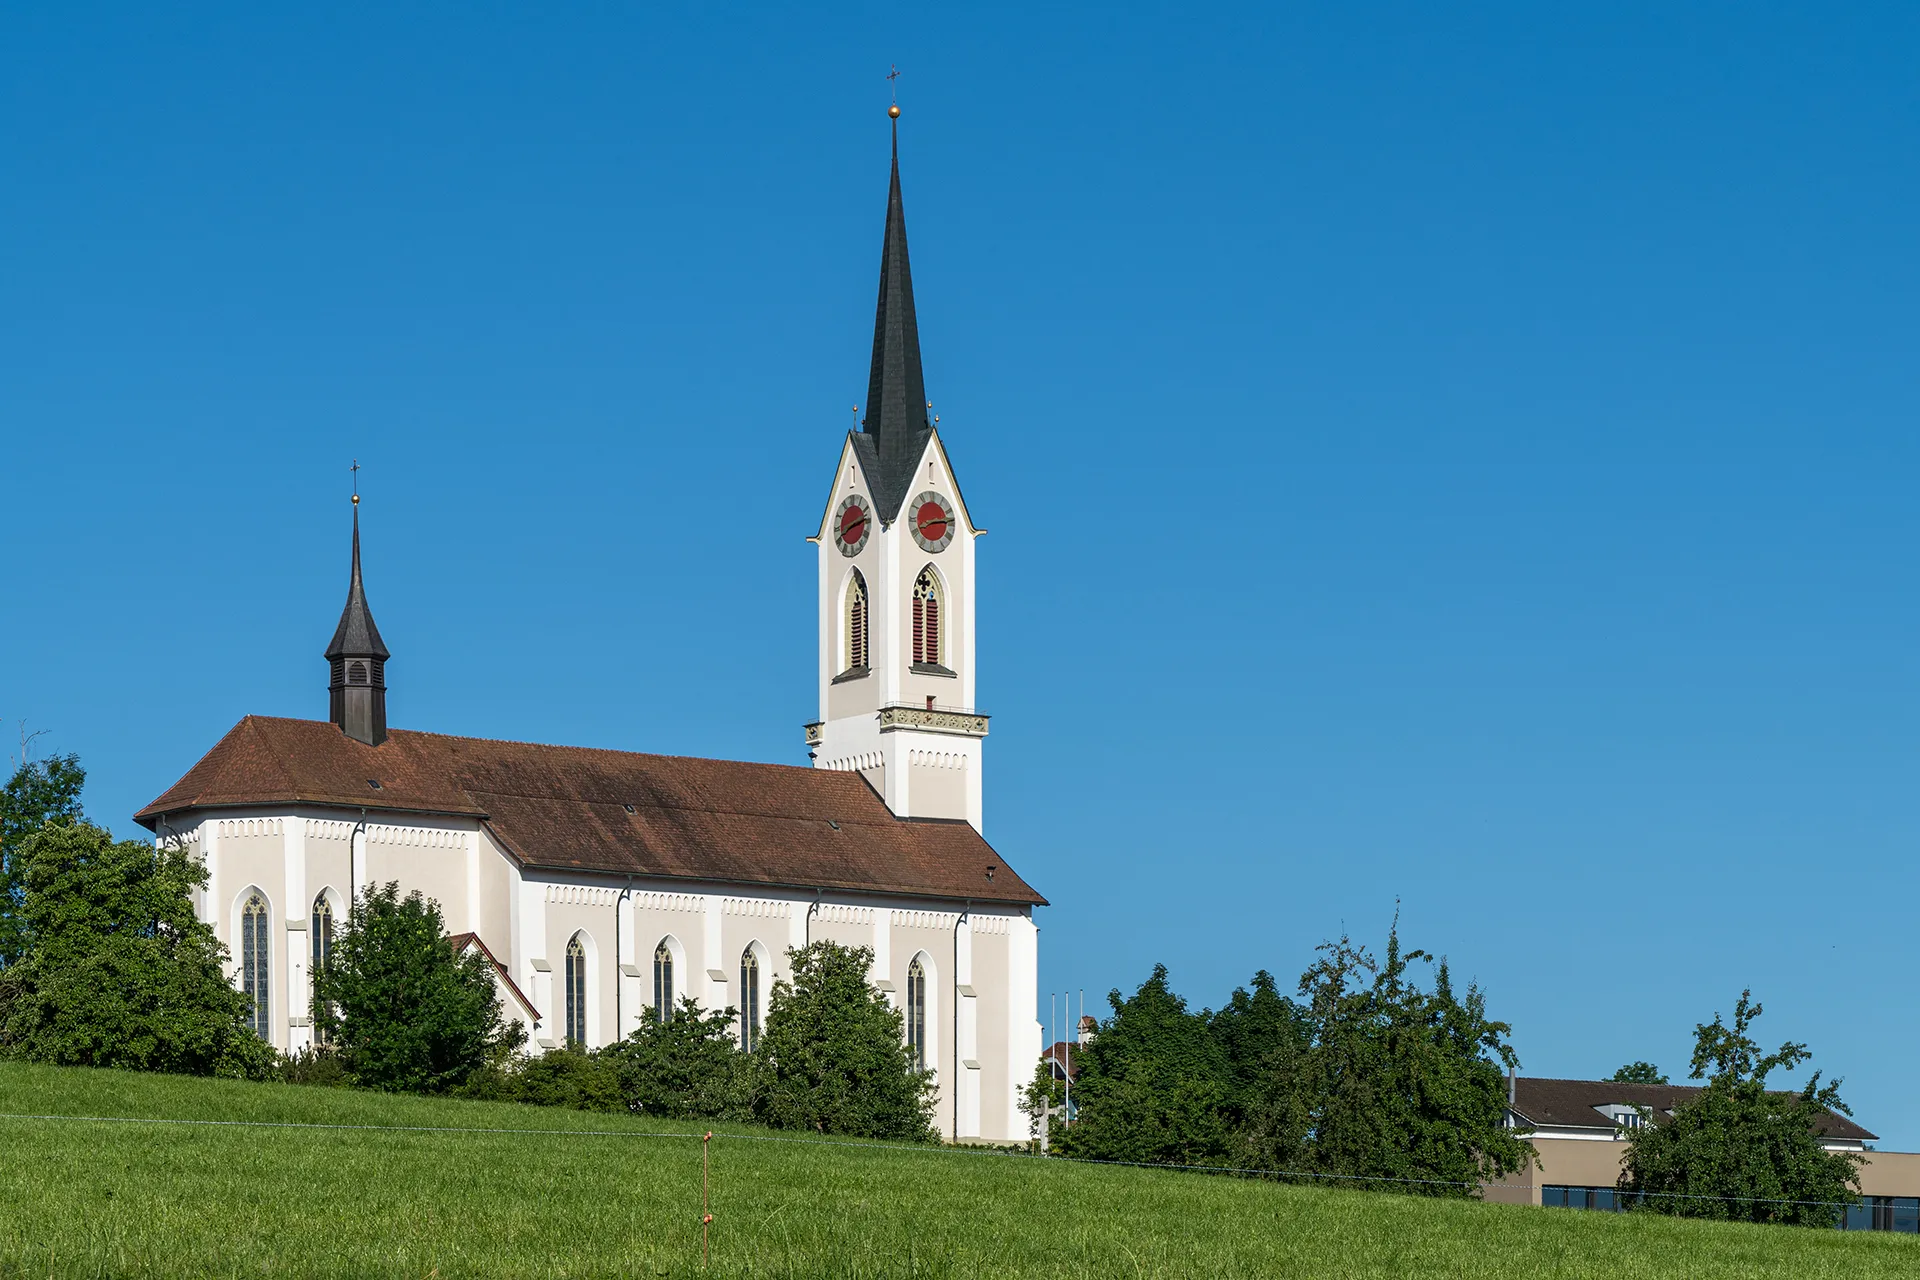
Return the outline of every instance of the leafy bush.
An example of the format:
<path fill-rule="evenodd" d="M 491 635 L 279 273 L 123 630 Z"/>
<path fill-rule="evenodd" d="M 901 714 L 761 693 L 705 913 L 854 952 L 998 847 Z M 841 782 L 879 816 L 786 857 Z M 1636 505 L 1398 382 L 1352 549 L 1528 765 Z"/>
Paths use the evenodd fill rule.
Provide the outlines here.
<path fill-rule="evenodd" d="M 279 1056 L 270 1073 L 270 1078 L 276 1082 L 319 1087 L 339 1087 L 352 1083 L 344 1064 L 336 1054 L 325 1048 L 305 1048 L 294 1053 Z"/>
<path fill-rule="evenodd" d="M 755 1050 L 761 1071 L 754 1115 L 772 1126 L 869 1137 L 929 1141 L 939 1139 L 933 1121 L 934 1073 L 915 1068 L 905 1046 L 903 1015 L 867 982 L 873 951 L 823 941 L 788 951 L 793 976 L 773 984 L 764 1032 Z"/>
<path fill-rule="evenodd" d="M 737 1048 L 734 1029 L 737 1012 L 731 1008 L 705 1013 L 691 997 L 683 999 L 673 1017 L 665 1022 L 647 1021 L 624 1040 L 602 1050 L 602 1056 L 617 1076 L 620 1094 L 632 1112 L 671 1118 L 748 1119 L 753 1118 L 757 1061 Z"/>
<path fill-rule="evenodd" d="M 416 891 L 400 897 L 397 881 L 358 894 L 353 911 L 337 930 L 328 966 L 313 976 L 313 1020 L 358 1085 L 387 1091 L 437 1093 L 459 1086 L 481 1068 L 504 1061 L 525 1037 L 519 1026 L 505 1022 L 489 962 L 476 951 L 458 955 L 447 938 L 439 906 Z"/>
<path fill-rule="evenodd" d="M 600 1112 L 622 1112 L 630 1110 L 613 1063 L 601 1055 L 570 1044 L 539 1055 L 517 1058 L 476 1071 L 456 1092 L 459 1097 Z"/>
<path fill-rule="evenodd" d="M 205 871 L 181 847 L 136 841 L 115 842 L 107 831 L 86 821 L 53 821 L 26 837 L 12 855 L 12 886 L 18 894 L 14 936 L 21 950 L 0 974 L 0 1055 L 49 1063 L 195 1074 L 263 1075 L 271 1066 L 274 1052 L 246 1024 L 251 1003 L 224 975 L 225 950 L 194 912 L 190 893 L 205 882 Z"/>

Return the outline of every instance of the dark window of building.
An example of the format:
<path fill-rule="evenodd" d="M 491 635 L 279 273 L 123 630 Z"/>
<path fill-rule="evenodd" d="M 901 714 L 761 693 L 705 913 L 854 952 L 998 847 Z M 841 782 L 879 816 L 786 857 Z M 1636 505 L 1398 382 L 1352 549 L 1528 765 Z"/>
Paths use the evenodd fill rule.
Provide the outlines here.
<path fill-rule="evenodd" d="M 268 908 L 258 893 L 250 896 L 243 909 L 241 949 L 242 987 L 251 1004 L 248 1026 L 263 1039 L 271 1037 L 269 993 L 270 980 Z"/>
<path fill-rule="evenodd" d="M 574 1046 L 585 1047 L 587 1042 L 587 996 L 586 992 L 587 964 L 585 949 L 577 936 L 569 942 L 566 954 L 565 985 L 565 1038 Z"/>
<path fill-rule="evenodd" d="M 740 962 L 740 1007 L 741 1029 L 740 1043 L 743 1050 L 752 1053 L 757 1043 L 760 1026 L 760 975 L 758 959 L 752 947 L 748 947 L 742 954 Z"/>
<path fill-rule="evenodd" d="M 355 661 L 349 666 L 348 683 L 355 685 L 364 685 L 368 683 L 366 663 Z"/>
<path fill-rule="evenodd" d="M 653 964 L 654 978 L 654 1002 L 656 1021 L 663 1024 L 671 1020 L 673 1015 L 674 989 L 673 954 L 667 943 L 664 939 L 656 947 Z"/>
<path fill-rule="evenodd" d="M 1624 1207 L 1614 1187 L 1547 1186 L 1542 1188 L 1542 1202 L 1543 1206 L 1609 1211 L 1619 1211 Z"/>
<path fill-rule="evenodd" d="M 1841 1225 L 1845 1230 L 1865 1230 L 1920 1234 L 1920 1197 L 1869 1196 L 1848 1207 Z"/>
<path fill-rule="evenodd" d="M 908 1046 L 915 1068 L 924 1070 L 926 1066 L 926 973 L 917 957 L 911 964 L 907 974 L 906 997 L 906 1026 Z"/>
<path fill-rule="evenodd" d="M 333 942 L 334 922 L 330 901 L 324 892 L 316 897 L 312 906 L 310 922 L 311 976 L 316 978 L 329 967 Z M 315 1030 L 316 1041 L 326 1044 L 324 1024 Z"/>

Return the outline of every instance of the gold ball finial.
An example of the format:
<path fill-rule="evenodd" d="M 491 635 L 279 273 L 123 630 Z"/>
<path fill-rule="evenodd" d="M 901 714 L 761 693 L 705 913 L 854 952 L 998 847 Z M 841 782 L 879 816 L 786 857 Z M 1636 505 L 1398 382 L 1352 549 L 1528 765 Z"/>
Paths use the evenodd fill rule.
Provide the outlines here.
<path fill-rule="evenodd" d="M 352 496 L 351 501 L 354 506 L 359 505 L 360 497 L 357 493 Z"/>
<path fill-rule="evenodd" d="M 898 103 L 890 105 L 888 114 L 891 118 L 898 119 L 901 113 Z"/>

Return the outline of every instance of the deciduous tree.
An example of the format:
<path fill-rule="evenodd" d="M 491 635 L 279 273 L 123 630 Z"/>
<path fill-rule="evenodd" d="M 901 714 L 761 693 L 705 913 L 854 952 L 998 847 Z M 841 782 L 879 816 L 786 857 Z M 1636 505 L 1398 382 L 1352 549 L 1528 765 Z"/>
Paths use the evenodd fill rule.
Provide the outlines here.
<path fill-rule="evenodd" d="M 82 819 L 81 793 L 86 775 L 75 754 L 21 762 L 0 792 L 0 968 L 11 962 L 21 952 L 23 924 L 20 917 L 24 889 L 19 880 L 18 857 L 22 842 L 49 821 L 71 823 Z"/>
<path fill-rule="evenodd" d="M 178 845 L 114 840 L 106 830 L 82 820 L 55 820 L 23 839 L 15 852 L 20 952 L 0 975 L 0 1053 L 44 1062 L 200 1074 L 258 1075 L 271 1063 L 273 1051 L 246 1026 L 249 1003 L 224 974 L 225 952 L 207 925 L 196 919 L 190 894 L 206 880 L 201 866 Z"/>
<path fill-rule="evenodd" d="M 905 1046 L 903 1017 L 867 982 L 873 951 L 822 941 L 788 951 L 792 975 L 773 984 L 763 1033 L 755 1049 L 761 1070 L 755 1115 L 773 1126 L 879 1138 L 937 1141 L 933 1072 L 916 1070 Z"/>
<path fill-rule="evenodd" d="M 390 1091 L 436 1093 L 458 1086 L 483 1066 L 503 1060 L 524 1038 L 519 1027 L 505 1022 L 490 965 L 477 950 L 457 955 L 446 935 L 439 905 L 414 891 L 401 898 L 397 881 L 358 894 L 349 918 L 337 927 L 328 968 L 314 975 L 313 1015 L 358 1085 Z"/>
<path fill-rule="evenodd" d="M 1817 1071 L 1799 1092 L 1769 1091 L 1766 1081 L 1771 1073 L 1791 1071 L 1812 1058 L 1805 1044 L 1788 1042 L 1766 1055 L 1748 1031 L 1763 1009 L 1743 990 L 1730 1028 L 1717 1013 L 1712 1023 L 1698 1025 L 1690 1076 L 1708 1081 L 1699 1094 L 1632 1132 L 1618 1185 L 1634 1208 L 1680 1216 L 1824 1226 L 1836 1225 L 1844 1203 L 1857 1199 L 1859 1156 L 1823 1149 L 1817 1128 L 1833 1112 L 1850 1113 L 1839 1097 L 1840 1080 L 1823 1083 Z"/>
<path fill-rule="evenodd" d="M 1644 1061 L 1636 1061 L 1623 1066 L 1608 1078 L 1610 1082 L 1658 1085 L 1667 1085 L 1670 1081 L 1654 1064 Z"/>
<path fill-rule="evenodd" d="M 1080 1052 L 1080 1071 L 1074 1084 L 1075 1124 L 1059 1134 L 1058 1151 L 1081 1158 L 1172 1164 L 1216 1163 L 1229 1151 L 1231 1128 L 1229 1112 L 1235 1076 L 1223 1038 L 1213 1032 L 1208 1012 L 1194 1012 L 1170 987 L 1166 966 L 1158 965 L 1130 998 L 1115 990 L 1107 996 L 1113 1013 Z"/>
<path fill-rule="evenodd" d="M 1395 924 L 1381 961 L 1346 937 L 1321 946 L 1322 958 L 1300 978 L 1304 1035 L 1299 1047 L 1273 1056 L 1262 1098 L 1243 1136 L 1242 1158 L 1264 1167 L 1335 1176 L 1359 1186 L 1377 1185 L 1423 1195 L 1474 1195 L 1482 1182 L 1518 1170 L 1531 1160 L 1531 1149 L 1506 1126 L 1507 1100 L 1503 1069 L 1517 1065 L 1506 1024 L 1489 1019 L 1478 987 L 1456 996 L 1446 962 L 1436 964 L 1432 989 L 1423 989 L 1410 972 L 1414 963 L 1433 960 L 1423 951 L 1402 952 Z"/>

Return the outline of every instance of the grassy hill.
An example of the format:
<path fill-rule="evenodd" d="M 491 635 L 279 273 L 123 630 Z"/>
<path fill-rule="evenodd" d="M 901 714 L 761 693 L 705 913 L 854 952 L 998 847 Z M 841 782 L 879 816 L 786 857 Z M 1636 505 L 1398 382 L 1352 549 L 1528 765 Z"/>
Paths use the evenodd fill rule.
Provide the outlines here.
<path fill-rule="evenodd" d="M 0 1219 L 0 1276 L 676 1276 L 700 1274 L 701 1144 L 687 1127 L 545 1109 L 386 1097 L 341 1091 L 0 1064 Z M 1920 1240 L 1884 1235 L 1738 1226 L 1452 1202 L 964 1152 L 775 1141 L 764 1130 L 720 1128 L 712 1144 L 712 1275 L 977 1276 L 1887 1276 L 1920 1274 Z M 14 1118 L 28 1116 L 251 1121 L 220 1126 Z M 413 1126 L 412 1130 L 268 1127 L 272 1125 Z"/>

